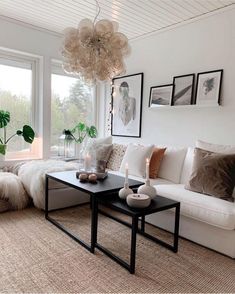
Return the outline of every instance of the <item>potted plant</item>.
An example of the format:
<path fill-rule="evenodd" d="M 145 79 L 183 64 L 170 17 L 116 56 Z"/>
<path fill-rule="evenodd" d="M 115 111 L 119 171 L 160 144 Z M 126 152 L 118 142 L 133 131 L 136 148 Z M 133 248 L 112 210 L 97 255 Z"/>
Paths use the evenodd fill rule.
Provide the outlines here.
<path fill-rule="evenodd" d="M 87 137 L 93 138 L 97 137 L 98 132 L 95 126 L 88 126 L 84 123 L 83 122 L 79 122 L 73 129 L 65 129 L 64 128 L 63 133 L 65 136 L 65 142 L 68 146 L 73 141 L 75 141 L 76 145 L 76 153 L 77 157 L 79 152 L 81 154 L 85 150 L 83 150 L 86 146 L 81 150 L 81 148 L 78 148 L 78 145 L 81 146 L 81 145 Z"/>
<path fill-rule="evenodd" d="M 6 153 L 7 145 L 12 138 L 16 136 L 22 136 L 25 141 L 31 144 L 34 140 L 35 134 L 33 129 L 28 125 L 24 125 L 22 129 L 21 130 L 17 130 L 14 134 L 7 138 L 7 134 L 6 129 L 7 126 L 10 121 L 10 112 L 8 111 L 0 110 L 0 129 L 3 129 L 3 136 L 0 136 L 0 154 L 5 155 Z"/>

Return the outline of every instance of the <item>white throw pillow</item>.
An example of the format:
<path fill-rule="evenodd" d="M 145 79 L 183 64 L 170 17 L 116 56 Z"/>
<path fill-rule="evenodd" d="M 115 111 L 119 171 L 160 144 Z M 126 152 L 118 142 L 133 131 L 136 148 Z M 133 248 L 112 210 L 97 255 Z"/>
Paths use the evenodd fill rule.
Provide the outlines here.
<path fill-rule="evenodd" d="M 134 144 L 132 144 L 132 143 L 128 145 L 119 170 L 121 173 L 125 173 L 125 167 L 127 162 L 128 166 L 129 174 L 132 175 L 141 177 L 145 177 L 146 167 L 146 158 L 151 158 L 152 153 L 154 148 L 154 145 L 146 146 Z"/>
<path fill-rule="evenodd" d="M 187 150 L 187 148 L 171 147 L 167 147 L 166 151 L 165 151 L 164 155 L 158 175 L 159 177 L 173 182 L 178 184 L 180 181 L 181 174 L 183 165 Z"/>
<path fill-rule="evenodd" d="M 210 143 L 204 141 L 198 140 L 196 142 L 196 147 L 201 148 L 201 149 L 209 151 L 218 153 L 231 154 L 235 154 L 235 146 L 233 145 L 225 145 Z"/>

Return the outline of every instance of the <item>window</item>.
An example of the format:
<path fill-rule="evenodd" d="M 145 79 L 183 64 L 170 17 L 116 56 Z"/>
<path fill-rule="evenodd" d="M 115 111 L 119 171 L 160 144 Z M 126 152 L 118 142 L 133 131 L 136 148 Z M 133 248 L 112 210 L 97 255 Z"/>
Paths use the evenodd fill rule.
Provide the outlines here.
<path fill-rule="evenodd" d="M 31 126 L 35 129 L 35 123 L 34 108 L 36 101 L 35 92 L 36 60 L 19 54 L 13 54 L 0 50 L 0 109 L 9 111 L 11 116 L 11 120 L 6 129 L 7 133 L 7 138 L 14 134 L 18 129 L 22 129 L 23 125 L 27 124 Z M 15 136 L 8 144 L 7 149 L 7 155 L 6 159 L 14 159 L 28 157 L 33 157 L 35 156 L 30 156 L 35 147 L 25 142 L 22 137 Z M 1 137 L 3 136 L 3 129 L 0 129 Z"/>
<path fill-rule="evenodd" d="M 59 137 L 61 136 L 64 129 L 72 129 L 79 122 L 83 122 L 90 125 L 95 123 L 95 117 L 94 92 L 92 87 L 84 83 L 80 78 L 70 75 L 66 75 L 63 70 L 61 63 L 55 63 L 55 61 L 52 65 L 51 86 L 52 91 L 51 100 L 51 155 L 56 156 L 58 155 L 58 149 Z"/>

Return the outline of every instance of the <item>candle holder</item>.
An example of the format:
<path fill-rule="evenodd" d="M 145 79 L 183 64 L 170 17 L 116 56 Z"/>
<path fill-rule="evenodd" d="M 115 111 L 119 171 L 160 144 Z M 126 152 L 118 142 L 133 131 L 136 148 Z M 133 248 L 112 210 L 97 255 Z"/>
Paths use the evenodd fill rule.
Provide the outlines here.
<path fill-rule="evenodd" d="M 138 194 L 144 194 L 148 195 L 151 199 L 155 198 L 157 194 L 156 188 L 150 185 L 150 181 L 148 178 L 143 186 L 142 184 L 138 189 Z"/>
<path fill-rule="evenodd" d="M 126 181 L 123 188 L 119 190 L 119 194 L 118 194 L 121 199 L 126 199 L 126 198 L 129 194 L 133 194 L 133 190 L 129 188 L 129 185 Z"/>

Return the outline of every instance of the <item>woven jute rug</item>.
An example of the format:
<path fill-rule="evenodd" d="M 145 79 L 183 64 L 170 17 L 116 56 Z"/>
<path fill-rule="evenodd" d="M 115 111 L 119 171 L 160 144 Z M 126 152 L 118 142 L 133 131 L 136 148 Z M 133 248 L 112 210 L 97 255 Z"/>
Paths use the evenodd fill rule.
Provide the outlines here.
<path fill-rule="evenodd" d="M 183 239 L 180 239 L 179 252 L 176 254 L 140 236 L 137 239 L 136 275 L 132 275 L 106 256 L 97 250 L 95 254 L 90 253 L 46 220 L 42 212 L 34 208 L 29 208 L 22 211 L 4 213 L 0 214 L 0 293 L 8 293 L 108 293 L 192 293 L 235 293 L 235 264 L 234 260 Z M 130 245 L 130 229 L 103 216 L 99 216 L 98 242 L 128 261 Z M 87 240 L 90 232 L 90 212 L 89 205 L 62 211 L 54 212 L 53 216 L 82 237 Z M 146 226 L 148 231 L 170 242 L 172 235 L 151 226 Z"/>

